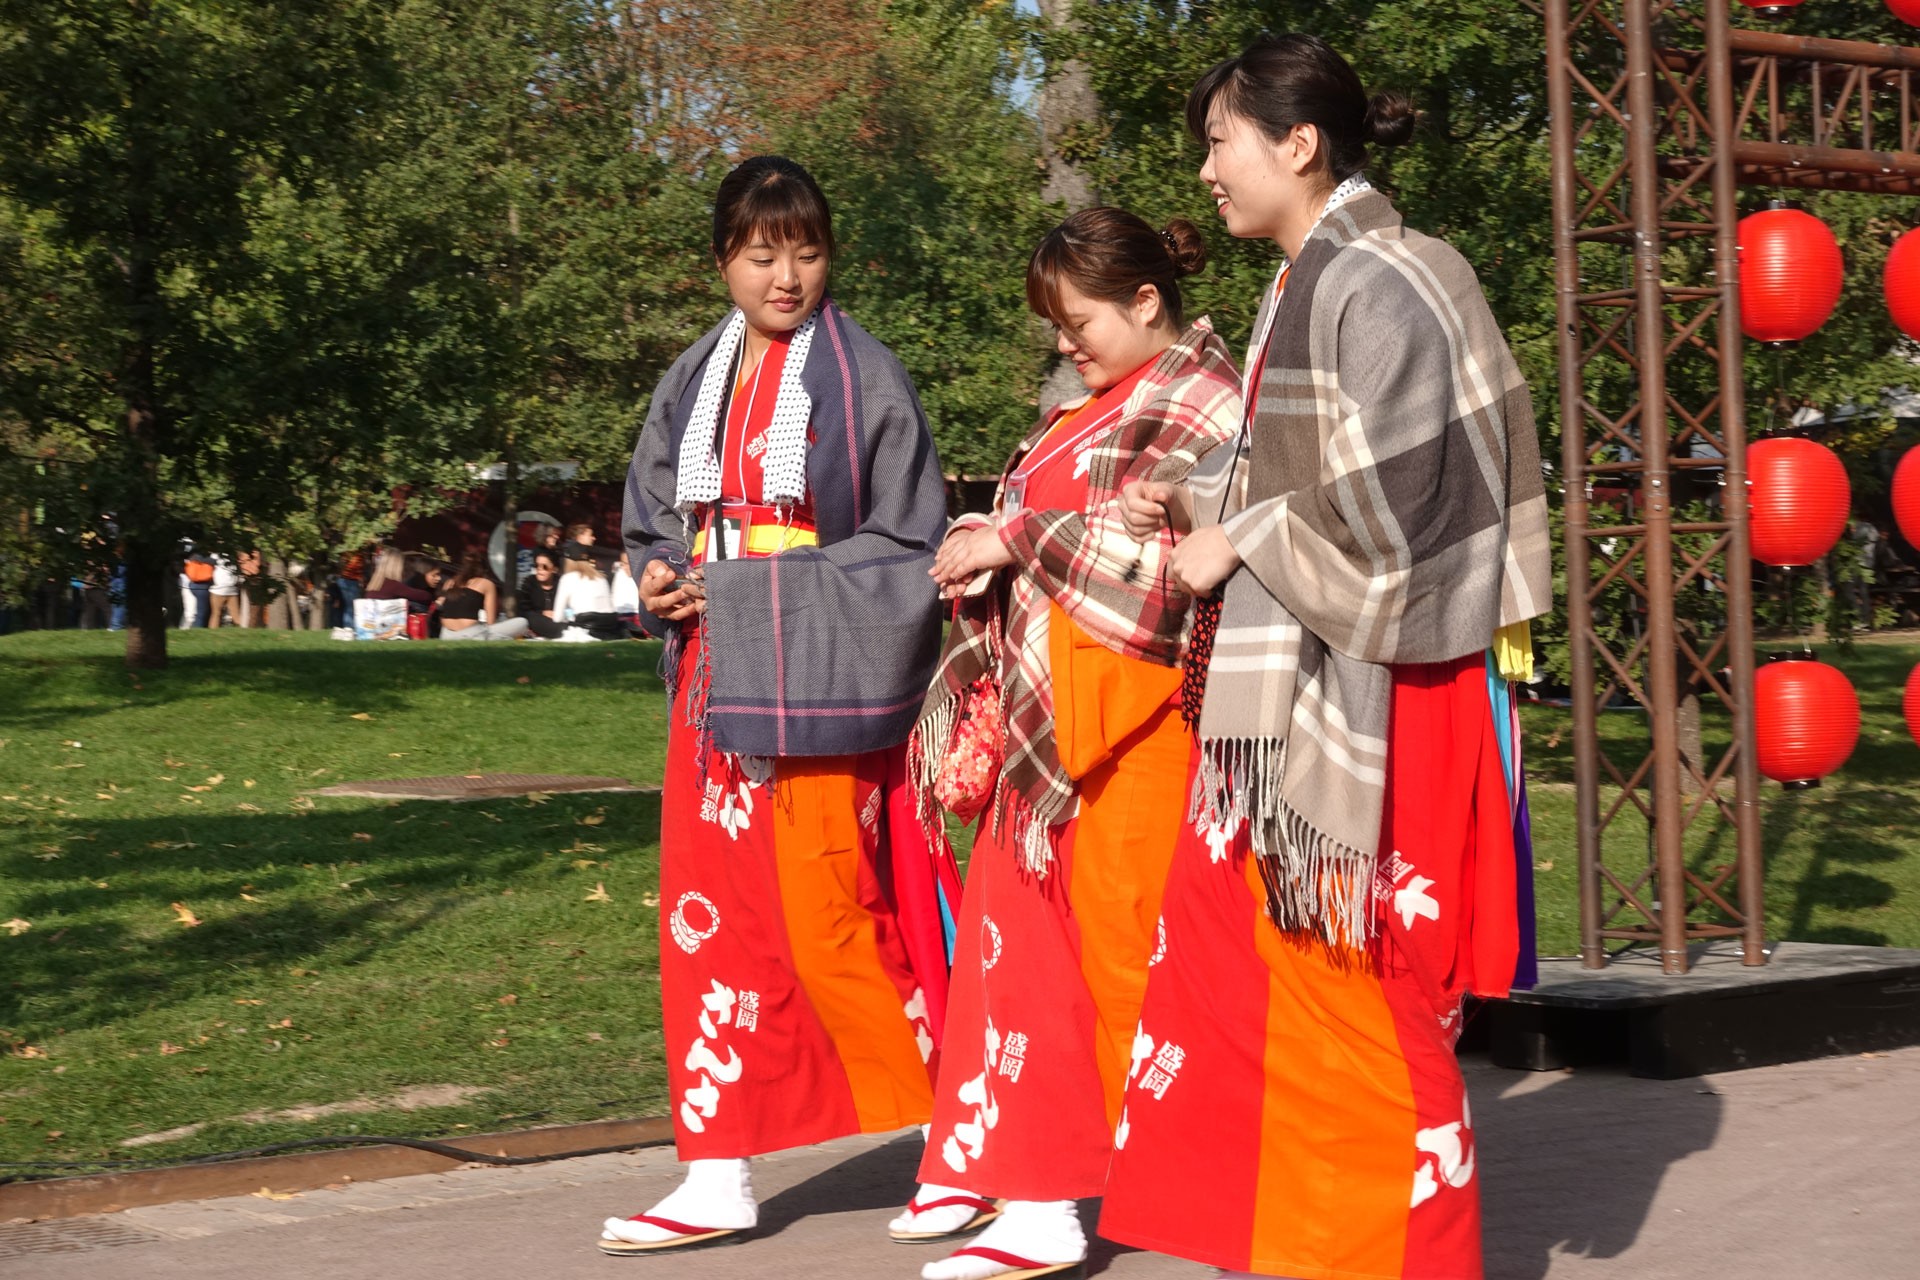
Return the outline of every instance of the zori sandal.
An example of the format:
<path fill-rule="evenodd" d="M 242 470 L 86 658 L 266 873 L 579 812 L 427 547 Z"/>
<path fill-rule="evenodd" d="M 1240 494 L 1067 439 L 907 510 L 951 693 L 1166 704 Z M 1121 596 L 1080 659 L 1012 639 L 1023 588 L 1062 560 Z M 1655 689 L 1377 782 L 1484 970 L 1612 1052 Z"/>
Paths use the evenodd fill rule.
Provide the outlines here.
<path fill-rule="evenodd" d="M 1060 1263 L 1037 1262 L 1005 1251 L 984 1246 L 970 1246 L 956 1251 L 948 1257 L 977 1257 L 1012 1267 L 1010 1271 L 995 1273 L 990 1280 L 1037 1280 L 1041 1277 L 1053 1277 L 1059 1280 L 1085 1280 L 1085 1259 Z"/>
<path fill-rule="evenodd" d="M 648 1225 L 676 1233 L 666 1240 L 647 1242 L 630 1241 L 610 1234 L 603 1234 L 596 1243 L 602 1252 L 614 1256 L 635 1256 L 654 1253 L 682 1251 L 724 1243 L 736 1243 L 742 1235 L 742 1229 L 714 1229 L 691 1225 L 642 1213 L 625 1220 Z M 609 1219 L 606 1230 L 610 1233 L 616 1225 Z"/>
<path fill-rule="evenodd" d="M 1000 1216 L 1004 1202 L 977 1196 L 958 1195 L 940 1198 L 924 1203 L 912 1200 L 906 1208 L 907 1216 L 913 1216 L 933 1209 L 952 1206 L 969 1206 L 976 1210 L 974 1216 L 959 1226 L 948 1230 L 925 1232 L 890 1230 L 890 1237 L 896 1242 L 910 1244 L 932 1243 L 960 1237 L 980 1230 Z"/>

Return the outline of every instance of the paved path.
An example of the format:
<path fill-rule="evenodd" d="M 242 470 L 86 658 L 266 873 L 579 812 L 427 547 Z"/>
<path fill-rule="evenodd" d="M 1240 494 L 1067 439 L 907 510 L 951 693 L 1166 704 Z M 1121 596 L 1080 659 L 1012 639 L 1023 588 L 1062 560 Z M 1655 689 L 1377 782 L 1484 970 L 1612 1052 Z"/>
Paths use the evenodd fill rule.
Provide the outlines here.
<path fill-rule="evenodd" d="M 1468 1062 L 1481 1153 L 1489 1280 L 1692 1280 L 1719 1275 L 1867 1280 L 1920 1274 L 1920 1048 L 1667 1082 L 1645 1081 L 1603 1071 L 1525 1075 Z M 933 1251 L 888 1243 L 883 1226 L 909 1192 L 920 1143 L 911 1133 L 847 1140 L 757 1160 L 755 1178 L 763 1203 L 761 1235 L 742 1245 L 668 1258 L 607 1259 L 591 1247 L 601 1217 L 643 1209 L 675 1183 L 678 1174 L 667 1148 L 513 1169 L 478 1167 L 271 1200 L 247 1197 L 139 1209 L 87 1219 L 0 1228 L 0 1272 L 10 1280 L 340 1280 L 400 1276 L 422 1280 L 565 1280 L 644 1276 L 659 1280 L 807 1280 L 849 1277 L 911 1279 Z M 1117 1280 L 1202 1279 L 1208 1268 L 1099 1243 L 1090 1272 Z"/>

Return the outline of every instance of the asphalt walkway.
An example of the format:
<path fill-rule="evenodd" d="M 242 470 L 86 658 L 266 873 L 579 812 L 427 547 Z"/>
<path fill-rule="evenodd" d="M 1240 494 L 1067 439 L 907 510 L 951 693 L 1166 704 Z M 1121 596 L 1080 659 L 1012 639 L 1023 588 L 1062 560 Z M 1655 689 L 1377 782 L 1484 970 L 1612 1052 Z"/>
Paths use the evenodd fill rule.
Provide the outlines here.
<path fill-rule="evenodd" d="M 1606 1071 L 1528 1075 L 1467 1063 L 1479 1140 L 1489 1280 L 1693 1280 L 1710 1275 L 1874 1280 L 1920 1273 L 1920 1048 L 1672 1081 L 1645 1081 Z M 413 1280 L 594 1280 L 641 1275 L 678 1280 L 912 1278 L 934 1251 L 890 1243 L 884 1225 L 911 1191 L 920 1140 L 913 1133 L 844 1140 L 756 1161 L 763 1225 L 751 1241 L 702 1253 L 635 1259 L 606 1258 L 592 1247 L 602 1217 L 641 1211 L 672 1187 L 678 1176 L 669 1148 L 510 1169 L 483 1167 L 305 1193 L 285 1200 L 248 1197 L 153 1207 L 58 1223 L 0 1226 L 0 1274 L 11 1280 L 353 1280 L 401 1276 Z M 1088 1273 L 1118 1280 L 1210 1276 L 1209 1268 L 1098 1243 Z"/>

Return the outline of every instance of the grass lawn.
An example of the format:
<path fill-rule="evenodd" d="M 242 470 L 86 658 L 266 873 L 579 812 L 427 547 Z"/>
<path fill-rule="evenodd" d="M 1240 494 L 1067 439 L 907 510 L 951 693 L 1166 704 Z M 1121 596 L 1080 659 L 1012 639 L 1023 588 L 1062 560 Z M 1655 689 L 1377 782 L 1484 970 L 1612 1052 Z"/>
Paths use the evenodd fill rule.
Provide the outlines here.
<path fill-rule="evenodd" d="M 653 644 L 344 644 L 290 632 L 174 632 L 172 670 L 133 678 L 119 664 L 120 636 L 66 632 L 0 636 L 0 919 L 27 920 L 30 930 L 0 933 L 1 1161 L 168 1158 L 338 1132 L 421 1134 L 663 1112 L 655 925 L 657 798 L 596 794 L 456 803 L 307 798 L 303 791 L 347 779 L 510 771 L 604 774 L 657 783 L 664 763 L 665 712 Z M 296 1106 L 382 1098 L 426 1084 L 463 1086 L 475 1096 L 456 1105 L 335 1115 L 312 1121 L 242 1118 Z M 121 1140 L 189 1124 L 206 1126 L 180 1140 L 125 1150 Z"/>
<path fill-rule="evenodd" d="M 95 632 L 0 636 L 0 923 L 0 954 L 0 1178 L 33 1161 L 162 1160 L 337 1132 L 423 1134 L 665 1112 L 656 977 L 657 800 L 647 796 L 578 795 L 451 804 L 306 797 L 304 791 L 347 779 L 510 771 L 609 774 L 655 783 L 663 765 L 665 716 L 652 645 L 347 645 L 295 632 L 175 632 L 173 670 L 134 678 L 120 666 L 120 637 Z M 1861 691 L 1865 722 L 1860 748 L 1844 771 L 1815 792 L 1765 791 L 1771 935 L 1920 946 L 1920 836 L 1914 829 L 1920 755 L 1898 719 L 1901 686 L 1920 649 L 1911 637 L 1864 642 L 1840 663 Z M 1565 710 L 1523 709 L 1533 783 L 1542 953 L 1569 954 L 1575 945 L 1570 744 Z M 1641 722 L 1629 711 L 1605 717 L 1609 746 L 1624 759 Z M 372 1106 L 307 1120 L 273 1113 L 343 1102 Z M 1703 864 L 1728 857 L 1725 843 L 1701 838 L 1690 851 Z M 1613 837 L 1624 856 L 1645 831 L 1623 820 Z M 185 1126 L 193 1132 L 132 1149 L 120 1142 Z"/>

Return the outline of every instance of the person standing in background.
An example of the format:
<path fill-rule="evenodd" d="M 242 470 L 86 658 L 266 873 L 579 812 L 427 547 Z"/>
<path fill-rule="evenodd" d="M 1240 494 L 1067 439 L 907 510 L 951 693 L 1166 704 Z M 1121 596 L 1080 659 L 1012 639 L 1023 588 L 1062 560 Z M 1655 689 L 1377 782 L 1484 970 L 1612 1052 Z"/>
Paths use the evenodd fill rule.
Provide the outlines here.
<path fill-rule="evenodd" d="M 208 586 L 211 611 L 206 625 L 216 630 L 223 625 L 223 619 L 230 617 L 236 627 L 245 625 L 240 606 L 240 594 L 242 587 L 242 572 L 237 564 L 222 553 L 212 556 L 213 574 Z"/>
<path fill-rule="evenodd" d="M 210 589 L 216 571 L 214 561 L 197 551 L 192 551 L 186 556 L 182 571 L 183 603 L 186 607 L 181 628 L 203 628 L 209 625 L 211 614 Z"/>

